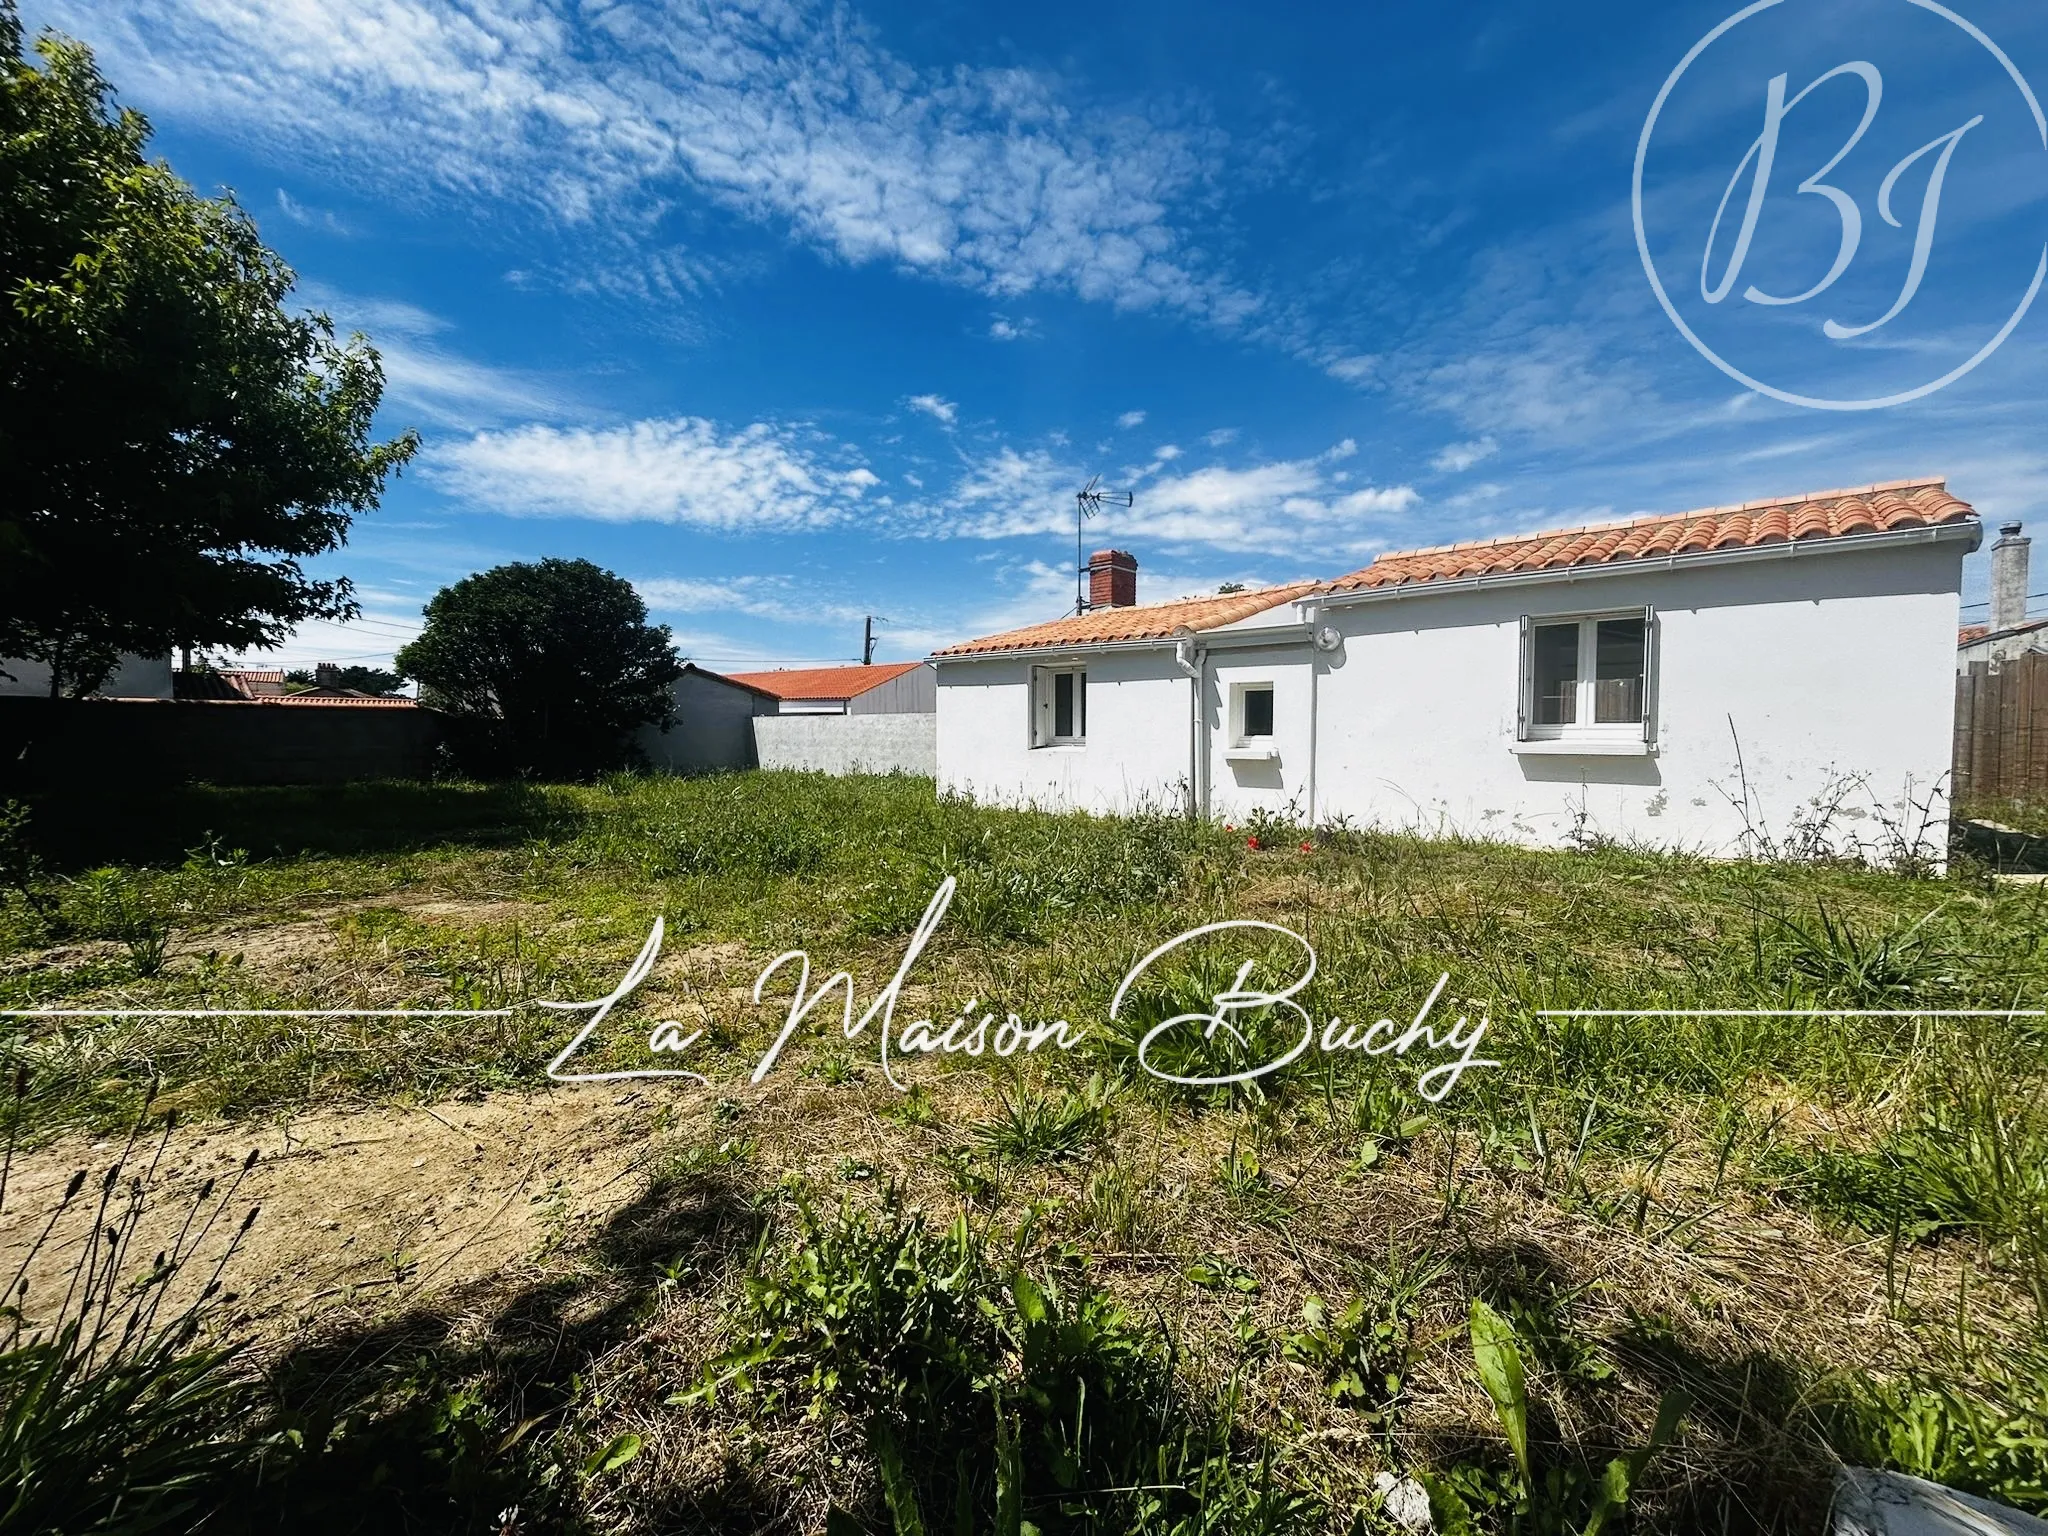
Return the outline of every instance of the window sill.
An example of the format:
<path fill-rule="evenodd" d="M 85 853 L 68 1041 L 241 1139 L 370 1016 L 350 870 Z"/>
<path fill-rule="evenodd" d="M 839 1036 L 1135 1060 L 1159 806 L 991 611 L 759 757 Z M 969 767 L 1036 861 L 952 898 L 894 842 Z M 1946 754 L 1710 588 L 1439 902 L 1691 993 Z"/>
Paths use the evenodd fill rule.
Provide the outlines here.
<path fill-rule="evenodd" d="M 1079 752 L 1085 750 L 1085 741 L 1064 741 L 1036 744 L 1031 750 L 1038 752 Z"/>
<path fill-rule="evenodd" d="M 1244 745 L 1226 748 L 1222 754 L 1226 762 L 1254 762 L 1277 761 L 1280 755 L 1277 747 Z"/>
<path fill-rule="evenodd" d="M 1658 755 L 1654 744 L 1638 739 L 1609 740 L 1561 738 L 1510 742 L 1510 751 L 1517 755 L 1540 756 L 1588 756 L 1645 757 Z"/>

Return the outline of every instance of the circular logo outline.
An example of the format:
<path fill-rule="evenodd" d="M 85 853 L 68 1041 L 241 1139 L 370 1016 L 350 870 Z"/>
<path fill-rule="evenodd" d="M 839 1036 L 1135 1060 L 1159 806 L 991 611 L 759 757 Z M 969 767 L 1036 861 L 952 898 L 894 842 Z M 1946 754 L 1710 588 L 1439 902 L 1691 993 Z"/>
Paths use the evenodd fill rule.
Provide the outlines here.
<path fill-rule="evenodd" d="M 1751 390 L 1784 403 L 1812 409 L 1845 412 L 1873 410 L 1908 403 L 1939 391 L 1973 371 L 2003 345 L 2027 314 L 2048 278 L 2048 243 L 2044 243 L 2032 284 L 2014 312 L 1986 345 L 1960 366 L 1933 382 L 1882 398 L 1843 401 L 1796 394 L 1764 383 L 1722 358 L 1695 333 L 1678 311 L 1662 283 L 1649 248 L 1642 197 L 1647 155 L 1657 122 L 1670 95 L 1692 64 L 1714 43 L 1744 21 L 1786 0 L 1757 0 L 1723 21 L 1692 47 L 1667 78 L 1654 101 L 1639 138 L 1632 180 L 1632 214 L 1638 251 L 1651 287 L 1668 318 L 1695 350 L 1720 371 Z M 2040 132 L 2044 151 L 2048 151 L 2048 119 L 2028 82 L 2001 48 L 1971 22 L 1934 0 L 1907 0 L 1914 5 L 1945 18 L 1986 49 L 2005 70 L 2023 96 Z"/>

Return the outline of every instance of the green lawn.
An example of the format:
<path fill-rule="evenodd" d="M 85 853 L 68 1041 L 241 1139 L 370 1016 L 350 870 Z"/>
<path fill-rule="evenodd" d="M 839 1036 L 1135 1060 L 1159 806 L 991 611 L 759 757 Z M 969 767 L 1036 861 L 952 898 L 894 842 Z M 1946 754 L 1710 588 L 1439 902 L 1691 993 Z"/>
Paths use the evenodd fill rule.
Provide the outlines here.
<path fill-rule="evenodd" d="M 316 1529 L 350 1529 L 386 1501 L 422 1529 L 1373 1530 L 1380 1471 L 1429 1483 L 1440 1519 L 1500 1531 L 1817 1529 L 1834 1459 L 1900 1467 L 2048 1513 L 2048 1033 L 2042 1018 L 1941 1018 L 1899 1010 L 2033 1009 L 2048 996 L 2042 889 L 1959 868 L 1938 880 L 1832 865 L 1733 865 L 1613 849 L 1543 854 L 1484 844 L 1261 825 L 1258 849 L 1217 827 L 988 810 L 936 797 L 928 781 L 759 774 L 584 786 L 371 785 L 340 790 L 194 791 L 117 810 L 35 806 L 0 923 L 0 1008 L 511 1008 L 502 1020 L 32 1020 L 14 1038 L 28 1081 L 13 1114 L 26 1157 L 129 1126 L 150 1087 L 192 1127 L 333 1108 L 535 1093 L 573 1025 L 527 1002 L 602 997 L 663 919 L 667 959 L 591 1041 L 585 1069 L 647 1067 L 646 1030 L 668 1017 L 705 1032 L 686 1060 L 711 1086 L 658 1086 L 658 1158 L 592 1244 L 545 1286 L 463 1298 L 488 1324 L 457 1329 L 424 1299 L 403 1317 L 337 1314 L 312 1341 L 257 1340 L 254 1421 L 301 1430 L 232 1501 L 256 1525 L 275 1498 Z M 1410 1018 L 1445 975 L 1440 1014 L 1490 1020 L 1479 1067 L 1433 1105 L 1415 1091 L 1423 1061 L 1315 1049 L 1250 1084 L 1180 1087 L 1138 1067 L 1142 1032 L 1226 989 L 1242 959 L 1293 965 L 1281 935 L 1224 934 L 1155 965 L 1117 1023 L 1106 1006 L 1137 959 L 1178 934 L 1223 919 L 1261 919 L 1307 939 L 1319 968 L 1296 1001 L 1314 1023 Z M 1076 1026 L 1073 1050 L 891 1060 L 914 1093 L 888 1085 L 875 1034 L 801 1029 L 771 1074 L 748 1082 L 782 1017 L 745 990 L 785 950 L 853 973 L 863 1008 L 895 970 L 935 888 L 959 881 L 896 1017 L 948 1024 L 967 1007 Z M 1271 1060 L 1299 1024 L 1271 1010 L 1239 1019 L 1252 1043 L 1165 1037 L 1148 1059 L 1181 1075 Z M 1861 1010 L 1844 1017 L 1541 1018 L 1541 1009 Z M 1600 1487 L 1617 1461 L 1634 1490 L 1603 1516 Z M 1683 1415 L 1647 1459 L 1660 1404 Z"/>

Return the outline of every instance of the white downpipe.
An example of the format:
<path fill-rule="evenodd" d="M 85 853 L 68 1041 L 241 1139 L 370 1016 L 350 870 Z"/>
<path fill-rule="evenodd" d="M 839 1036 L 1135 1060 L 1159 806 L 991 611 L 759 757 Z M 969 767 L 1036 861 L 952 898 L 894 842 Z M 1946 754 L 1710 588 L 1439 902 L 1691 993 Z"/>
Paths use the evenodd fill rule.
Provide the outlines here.
<path fill-rule="evenodd" d="M 1177 640 L 1174 656 L 1175 664 L 1190 680 L 1189 761 L 1188 789 L 1190 814 L 1207 818 L 1207 797 L 1202 780 L 1203 746 L 1203 719 L 1202 696 L 1206 654 L 1198 651 L 1193 636 L 1183 636 Z"/>
<path fill-rule="evenodd" d="M 1317 765 L 1319 738 L 1319 677 L 1321 668 L 1320 653 L 1313 640 L 1315 620 L 1320 618 L 1320 610 L 1310 610 L 1315 615 L 1311 622 L 1311 642 L 1307 648 L 1310 665 L 1310 692 L 1308 718 L 1308 758 L 1306 780 L 1307 804 L 1306 828 L 1312 835 L 1317 825 Z"/>

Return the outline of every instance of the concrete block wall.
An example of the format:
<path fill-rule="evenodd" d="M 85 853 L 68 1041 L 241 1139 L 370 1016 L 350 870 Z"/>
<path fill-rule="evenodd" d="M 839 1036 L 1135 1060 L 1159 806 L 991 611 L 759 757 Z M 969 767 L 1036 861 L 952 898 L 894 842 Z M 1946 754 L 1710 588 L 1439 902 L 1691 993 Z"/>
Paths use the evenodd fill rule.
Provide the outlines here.
<path fill-rule="evenodd" d="M 937 714 L 927 713 L 757 716 L 753 721 L 758 765 L 763 769 L 809 770 L 835 774 L 902 772 L 931 777 L 937 772 Z"/>

